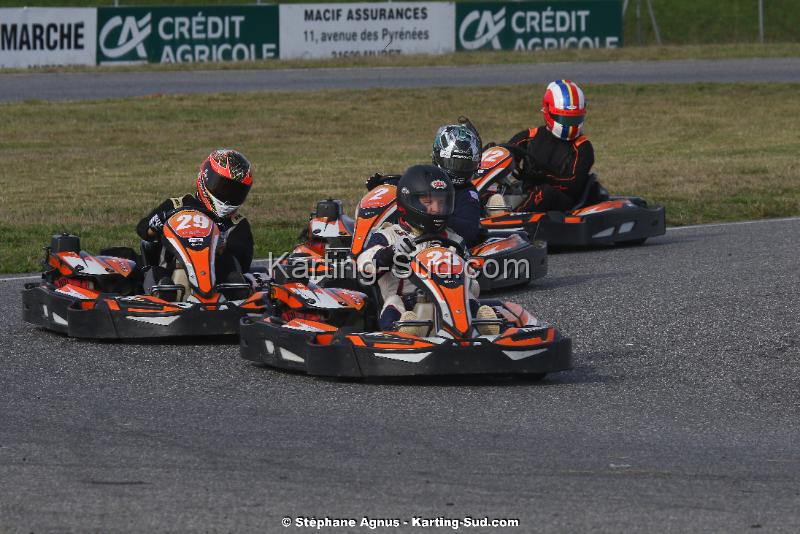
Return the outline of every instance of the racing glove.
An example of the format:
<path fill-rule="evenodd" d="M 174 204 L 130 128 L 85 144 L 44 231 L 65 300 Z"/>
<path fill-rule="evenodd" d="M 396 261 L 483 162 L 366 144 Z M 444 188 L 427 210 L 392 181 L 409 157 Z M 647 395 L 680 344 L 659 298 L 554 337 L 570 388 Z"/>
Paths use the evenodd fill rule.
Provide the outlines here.
<path fill-rule="evenodd" d="M 387 268 L 391 266 L 394 258 L 394 248 L 390 245 L 384 247 L 377 251 L 373 257 L 375 263 L 377 267 L 382 268 Z"/>
<path fill-rule="evenodd" d="M 365 184 L 367 189 L 371 190 L 378 186 L 382 185 L 389 182 L 393 182 L 399 179 L 402 176 L 395 174 L 389 174 L 375 173 L 366 180 Z"/>
<path fill-rule="evenodd" d="M 417 248 L 412 238 L 408 236 L 402 236 L 397 240 L 393 246 L 394 250 L 396 256 L 410 256 L 412 252 Z"/>
<path fill-rule="evenodd" d="M 411 260 L 411 255 L 416 248 L 416 245 L 411 237 L 407 236 L 402 236 L 397 240 L 393 246 L 394 254 L 395 269 L 399 269 L 395 272 L 404 272 L 408 270 Z"/>
<path fill-rule="evenodd" d="M 403 263 L 407 264 L 409 255 L 415 250 L 416 246 L 411 238 L 407 236 L 402 236 L 396 241 L 394 245 L 387 245 L 374 254 L 374 258 L 376 265 L 384 268 L 392 266 L 393 262 Z"/>
<path fill-rule="evenodd" d="M 158 212 L 152 216 L 148 223 L 148 227 L 153 230 L 156 234 L 160 234 L 163 230 L 164 224 L 166 220 L 166 214 L 162 212 Z"/>
<path fill-rule="evenodd" d="M 384 175 L 380 173 L 376 173 L 365 180 L 366 189 L 371 190 L 381 184 L 384 177 Z"/>

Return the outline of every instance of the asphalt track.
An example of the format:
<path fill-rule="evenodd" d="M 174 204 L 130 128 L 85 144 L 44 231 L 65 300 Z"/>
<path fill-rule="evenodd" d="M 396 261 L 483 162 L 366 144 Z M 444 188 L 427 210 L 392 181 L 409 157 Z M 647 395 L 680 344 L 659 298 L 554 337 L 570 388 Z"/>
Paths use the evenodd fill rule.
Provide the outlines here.
<path fill-rule="evenodd" d="M 282 517 L 381 518 L 518 518 L 520 528 L 459 528 L 472 532 L 797 532 L 800 528 L 800 326 L 800 268 L 798 254 L 799 217 L 790 219 L 672 229 L 642 247 L 553 254 L 549 275 L 530 289 L 506 293 L 573 337 L 577 368 L 536 383 L 503 379 L 366 383 L 324 380 L 256 367 L 239 358 L 235 344 L 112 344 L 71 340 L 22 324 L 19 292 L 24 279 L 0 281 L 2 354 L 0 378 L 0 532 L 107 532 L 132 531 L 287 532 L 316 530 L 281 526 Z M 377 532 L 453 531 L 451 527 L 423 529 L 404 526 Z M 372 532 L 365 528 L 320 529 L 324 532 Z"/>
<path fill-rule="evenodd" d="M 457 66 L 374 68 L 324 68 L 302 69 L 133 72 L 96 71 L 71 73 L 40 73 L 0 74 L 0 102 L 33 99 L 58 100 L 112 98 L 158 94 L 347 89 L 430 87 L 439 86 L 495 86 L 499 84 L 544 84 L 554 79 L 567 78 L 586 83 L 679 83 L 706 82 L 800 82 L 800 58 L 640 61 Z"/>

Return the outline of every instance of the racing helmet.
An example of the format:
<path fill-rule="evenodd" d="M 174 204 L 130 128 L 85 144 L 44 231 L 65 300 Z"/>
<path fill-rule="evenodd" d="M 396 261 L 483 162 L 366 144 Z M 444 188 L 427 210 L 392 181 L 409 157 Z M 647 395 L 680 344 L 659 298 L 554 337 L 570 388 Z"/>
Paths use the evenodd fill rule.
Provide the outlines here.
<path fill-rule="evenodd" d="M 586 107 L 586 100 L 583 92 L 577 84 L 568 80 L 556 80 L 548 85 L 543 98 L 541 111 L 544 117 L 546 128 L 557 138 L 570 141 L 575 139 L 581 135 L 585 117 L 587 112 Z"/>
<path fill-rule="evenodd" d="M 460 187 L 470 180 L 479 167 L 481 160 L 481 141 L 475 130 L 463 124 L 454 124 L 440 127 L 433 142 L 432 157 L 432 163 L 445 171 L 450 178 L 454 186 Z"/>
<path fill-rule="evenodd" d="M 197 178 L 197 196 L 212 213 L 221 218 L 231 215 L 243 204 L 248 194 L 253 182 L 250 163 L 240 152 L 230 149 L 216 149 L 208 156 L 201 166 Z"/>
<path fill-rule="evenodd" d="M 401 219 L 406 223 L 424 234 L 441 232 L 445 228 L 448 218 L 454 211 L 455 190 L 447 174 L 437 166 L 431 165 L 415 165 L 407 169 L 400 179 L 397 185 L 397 204 Z"/>

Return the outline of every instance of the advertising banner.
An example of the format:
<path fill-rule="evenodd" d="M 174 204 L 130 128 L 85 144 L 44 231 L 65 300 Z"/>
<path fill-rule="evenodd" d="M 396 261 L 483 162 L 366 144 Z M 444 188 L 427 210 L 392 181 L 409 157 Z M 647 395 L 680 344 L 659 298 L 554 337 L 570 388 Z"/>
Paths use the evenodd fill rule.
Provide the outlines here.
<path fill-rule="evenodd" d="M 280 19 L 283 30 L 280 36 L 280 59 L 368 56 L 427 53 L 440 54 L 454 51 L 455 33 L 455 4 L 442 2 L 390 2 L 384 3 L 292 4 L 280 4 Z"/>
<path fill-rule="evenodd" d="M 97 64 L 206 62 L 259 60 L 278 57 L 278 6 L 255 6 L 250 6 L 151 8 L 98 8 Z"/>
<path fill-rule="evenodd" d="M 458 3 L 456 9 L 457 31 L 457 50 L 491 49 L 496 50 L 528 50 L 562 48 L 615 48 L 622 45 L 622 20 L 620 0 L 563 0 L 552 2 L 498 2 Z"/>
<path fill-rule="evenodd" d="M 96 30 L 97 12 L 95 8 L 0 8 L 0 67 L 23 67 L 53 65 L 91 65 L 95 63 Z"/>

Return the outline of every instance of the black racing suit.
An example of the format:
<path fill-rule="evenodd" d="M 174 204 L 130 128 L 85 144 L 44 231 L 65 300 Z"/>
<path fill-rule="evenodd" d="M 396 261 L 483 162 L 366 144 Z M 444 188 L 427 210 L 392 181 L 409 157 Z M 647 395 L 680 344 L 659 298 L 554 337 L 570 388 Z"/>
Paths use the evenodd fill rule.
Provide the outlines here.
<path fill-rule="evenodd" d="M 448 217 L 448 227 L 465 241 L 467 247 L 471 247 L 481 242 L 481 206 L 477 190 L 469 180 L 462 186 L 454 186 L 455 193 L 454 212 Z M 380 179 L 368 184 L 368 188 L 375 187 L 379 183 L 396 185 L 401 175 L 383 175 Z"/>
<path fill-rule="evenodd" d="M 148 236 L 148 231 L 151 219 L 155 216 L 167 214 L 180 207 L 192 208 L 202 212 L 211 217 L 225 235 L 224 250 L 215 260 L 216 279 L 221 282 L 230 281 L 240 281 L 237 273 L 243 273 L 249 271 L 253 257 L 254 243 L 250 224 L 245 217 L 237 213 L 229 217 L 219 218 L 209 211 L 203 203 L 193 195 L 186 195 L 182 197 L 167 199 L 137 223 L 136 232 L 143 240 L 151 242 L 160 242 L 160 235 L 155 238 Z M 169 273 L 160 273 L 165 276 Z"/>
<path fill-rule="evenodd" d="M 543 126 L 522 131 L 510 139 L 509 144 L 524 149 L 529 157 L 519 177 L 525 184 L 528 195 L 519 206 L 514 208 L 519 211 L 543 211 L 556 210 L 565 211 L 575 207 L 587 186 L 591 169 L 594 163 L 594 152 L 591 142 L 583 135 L 571 141 L 559 140 Z"/>

